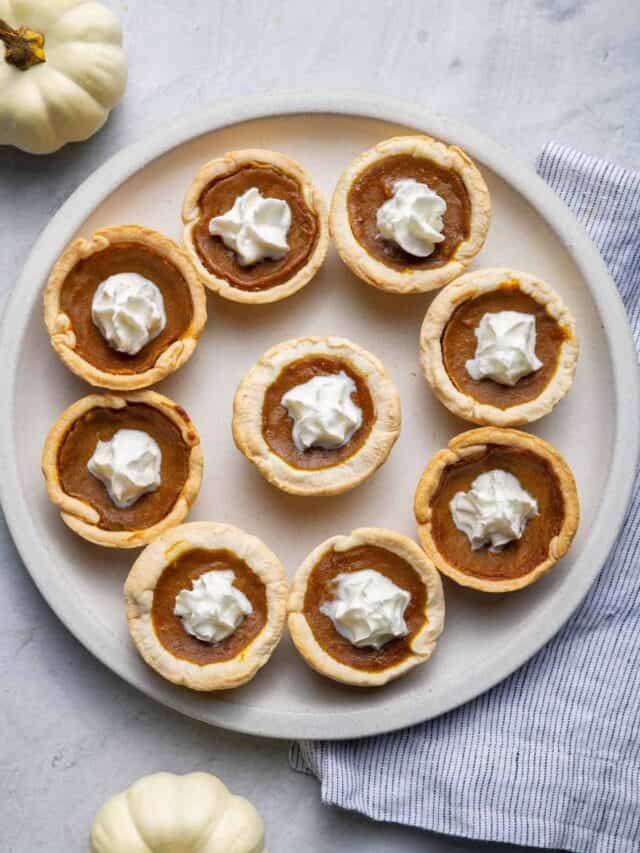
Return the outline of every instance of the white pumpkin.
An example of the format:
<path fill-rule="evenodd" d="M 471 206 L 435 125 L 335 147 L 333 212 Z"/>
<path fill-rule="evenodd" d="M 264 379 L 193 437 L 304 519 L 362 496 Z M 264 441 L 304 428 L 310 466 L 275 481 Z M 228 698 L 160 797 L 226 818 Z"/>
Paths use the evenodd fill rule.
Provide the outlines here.
<path fill-rule="evenodd" d="M 34 154 L 51 153 L 69 142 L 87 139 L 105 123 L 110 111 L 122 95 L 126 80 L 126 59 L 122 46 L 122 33 L 117 16 L 96 0 L 0 0 L 0 144 L 11 145 Z"/>
<path fill-rule="evenodd" d="M 182 776 L 166 773 L 159 773 L 143 777 L 103 805 L 95 819 L 91 834 L 90 853 L 266 853 L 263 824 L 262 820 L 252 805 L 242 797 L 232 795 L 223 783 L 211 774 L 197 772 Z"/>

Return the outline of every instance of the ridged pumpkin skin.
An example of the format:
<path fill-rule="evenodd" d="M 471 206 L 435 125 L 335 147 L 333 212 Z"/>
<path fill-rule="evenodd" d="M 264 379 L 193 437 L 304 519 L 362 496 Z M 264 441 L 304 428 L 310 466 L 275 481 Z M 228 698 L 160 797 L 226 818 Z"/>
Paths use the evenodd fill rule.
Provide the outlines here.
<path fill-rule="evenodd" d="M 85 140 L 97 131 L 106 121 L 110 111 L 120 98 L 124 90 L 127 74 L 126 58 L 122 46 L 122 33 L 119 21 L 113 12 L 96 0 L 0 0 L 0 19 L 17 31 L 23 26 L 44 37 L 43 51 L 44 59 L 24 70 L 6 61 L 6 46 L 0 40 L 0 144 L 13 146 L 34 154 L 45 154 L 57 150 L 68 142 Z"/>
<path fill-rule="evenodd" d="M 169 850 L 173 853 L 266 853 L 263 822 L 253 806 L 243 798 L 232 794 L 218 778 L 210 774 L 199 772 L 182 775 L 161 772 L 141 778 L 128 788 L 105 803 L 98 812 L 92 828 L 89 853 L 165 853 Z"/>

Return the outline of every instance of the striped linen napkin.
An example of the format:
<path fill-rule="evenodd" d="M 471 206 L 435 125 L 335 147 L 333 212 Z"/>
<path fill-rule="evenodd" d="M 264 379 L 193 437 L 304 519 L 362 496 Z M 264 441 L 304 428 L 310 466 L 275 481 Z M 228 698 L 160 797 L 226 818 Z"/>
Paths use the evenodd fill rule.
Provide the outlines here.
<path fill-rule="evenodd" d="M 511 677 L 474 701 L 439 718 L 397 733 L 346 742 L 301 742 L 292 746 L 291 763 L 295 769 L 315 775 L 320 781 L 323 802 L 362 812 L 375 820 L 396 822 L 463 837 L 591 853 L 638 853 L 640 849 L 640 497 L 640 482 L 638 478 L 622 532 L 587 599 L 555 638 Z M 600 250 L 624 300 L 636 342 L 640 347 L 640 174 L 550 142 L 538 158 L 537 171 L 577 215 Z"/>

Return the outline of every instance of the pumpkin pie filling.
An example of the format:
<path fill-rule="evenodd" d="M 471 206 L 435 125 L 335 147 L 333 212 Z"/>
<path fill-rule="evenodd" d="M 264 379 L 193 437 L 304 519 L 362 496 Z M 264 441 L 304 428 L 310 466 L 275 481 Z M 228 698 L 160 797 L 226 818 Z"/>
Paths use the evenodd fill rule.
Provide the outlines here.
<path fill-rule="evenodd" d="M 199 201 L 200 216 L 193 233 L 194 241 L 199 257 L 204 265 L 212 274 L 225 279 L 234 287 L 248 291 L 262 291 L 284 283 L 305 266 L 315 247 L 319 236 L 319 224 L 316 214 L 307 206 L 299 182 L 293 177 L 272 166 L 253 164 L 242 167 L 211 182 L 201 195 Z M 249 266 L 240 266 L 233 250 L 225 246 L 221 238 L 210 234 L 209 223 L 211 219 L 226 213 L 232 208 L 236 199 L 252 187 L 257 188 L 264 197 L 279 199 L 287 203 L 291 211 L 291 224 L 287 236 L 288 250 L 282 259 L 266 259 Z"/>
<path fill-rule="evenodd" d="M 125 407 L 118 409 L 96 406 L 75 421 L 61 442 L 57 460 L 60 487 L 69 495 L 89 503 L 100 515 L 98 527 L 108 531 L 142 530 L 150 527 L 162 520 L 172 509 L 188 477 L 190 450 L 176 425 L 157 409 L 144 403 L 128 403 Z M 128 508 L 119 508 L 112 501 L 103 483 L 89 471 L 87 464 L 94 452 L 98 441 L 110 441 L 119 429 L 141 430 L 152 437 L 159 446 L 162 456 L 160 486 L 154 491 L 143 495 Z"/>
<path fill-rule="evenodd" d="M 341 463 L 356 453 L 366 441 L 375 419 L 374 403 L 365 379 L 344 360 L 325 355 L 314 355 L 304 357 L 285 366 L 265 393 L 262 414 L 262 435 L 272 451 L 296 468 L 310 470 L 330 467 Z M 362 412 L 362 424 L 344 445 L 335 449 L 327 449 L 320 447 L 311 447 L 301 452 L 294 443 L 292 432 L 293 422 L 286 408 L 282 403 L 282 398 L 287 391 L 318 376 L 337 374 L 343 372 L 355 382 L 356 389 L 350 397 Z"/>
<path fill-rule="evenodd" d="M 194 548 L 180 555 L 164 569 L 154 590 L 151 617 L 155 633 L 162 646 L 173 656 L 203 666 L 227 661 L 237 657 L 264 628 L 267 618 L 267 597 L 265 585 L 244 560 L 229 550 L 217 549 Z M 252 612 L 246 616 L 234 632 L 220 642 L 214 643 L 203 642 L 187 632 L 183 626 L 180 617 L 174 614 L 176 598 L 181 591 L 189 588 L 202 575 L 209 572 L 233 570 L 235 576 L 233 585 L 247 597 L 252 607 Z"/>
<path fill-rule="evenodd" d="M 441 343 L 444 366 L 451 380 L 458 390 L 482 403 L 504 409 L 526 403 L 538 397 L 550 382 L 557 368 L 560 351 L 563 343 L 567 338 L 567 331 L 549 314 L 544 306 L 515 286 L 506 285 L 494 291 L 466 300 L 454 311 L 445 328 Z M 514 386 L 503 385 L 488 378 L 474 380 L 466 368 L 466 362 L 474 358 L 477 342 L 475 331 L 485 313 L 496 313 L 501 311 L 513 311 L 529 314 L 535 317 L 536 333 L 536 355 L 543 365 L 539 369 L 519 379 Z"/>
<path fill-rule="evenodd" d="M 60 309 L 69 317 L 76 340 L 76 351 L 87 361 L 102 371 L 115 374 L 130 374 L 141 373 L 153 367 L 159 356 L 173 343 L 181 338 L 191 324 L 194 312 L 192 300 L 188 285 L 180 271 L 168 260 L 145 245 L 125 242 L 114 244 L 79 261 L 66 276 L 60 293 Z M 120 352 L 110 346 L 92 319 L 92 300 L 99 285 L 109 277 L 120 273 L 136 273 L 153 282 L 160 291 L 164 300 L 167 322 L 162 332 L 134 355 Z"/>
<path fill-rule="evenodd" d="M 411 641 L 424 625 L 427 591 L 422 579 L 410 564 L 399 556 L 383 547 L 371 545 L 362 545 L 345 551 L 329 550 L 316 564 L 309 575 L 304 600 L 303 612 L 317 642 L 327 653 L 340 662 L 353 668 L 370 671 L 380 671 L 397 664 L 411 654 Z M 320 608 L 334 597 L 334 582 L 338 575 L 365 570 L 372 569 L 384 575 L 395 584 L 409 593 L 410 600 L 403 615 L 409 632 L 406 636 L 394 638 L 378 649 L 371 647 L 357 647 L 339 633 L 328 616 L 321 612 Z"/>
<path fill-rule="evenodd" d="M 413 156 L 409 154 L 392 155 L 374 163 L 362 171 L 353 182 L 347 196 L 347 205 L 349 220 L 354 236 L 370 255 L 388 266 L 398 270 L 426 270 L 441 267 L 449 261 L 460 244 L 469 237 L 471 221 L 471 203 L 463 180 L 457 172 L 445 168 L 426 158 Z M 446 210 L 443 216 L 443 241 L 436 244 L 432 253 L 426 257 L 418 257 L 405 251 L 395 243 L 382 237 L 379 232 L 376 218 L 378 209 L 393 196 L 394 184 L 401 179 L 411 179 L 427 185 L 446 202 Z"/>
<path fill-rule="evenodd" d="M 527 574 L 546 559 L 551 541 L 559 532 L 564 521 L 565 509 L 559 482 L 552 468 L 545 459 L 530 451 L 502 445 L 488 445 L 483 451 L 445 467 L 430 502 L 433 539 L 437 548 L 450 565 L 469 575 L 494 580 L 519 578 Z M 538 514 L 529 520 L 521 538 L 512 541 L 495 554 L 487 546 L 473 551 L 466 535 L 455 526 L 449 504 L 456 493 L 469 490 L 474 480 L 480 475 L 495 469 L 507 471 L 517 478 L 522 488 L 537 501 Z"/>

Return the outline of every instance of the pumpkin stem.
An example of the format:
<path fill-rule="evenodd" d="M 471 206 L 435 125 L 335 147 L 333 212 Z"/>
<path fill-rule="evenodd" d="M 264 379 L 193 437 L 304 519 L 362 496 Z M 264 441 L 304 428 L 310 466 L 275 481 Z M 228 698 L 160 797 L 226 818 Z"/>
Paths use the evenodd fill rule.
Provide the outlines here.
<path fill-rule="evenodd" d="M 34 65 L 45 62 L 44 43 L 44 35 L 24 27 L 17 29 L 10 27 L 4 20 L 0 19 L 0 41 L 4 42 L 6 49 L 4 58 L 6 62 L 23 71 L 27 70 Z"/>

